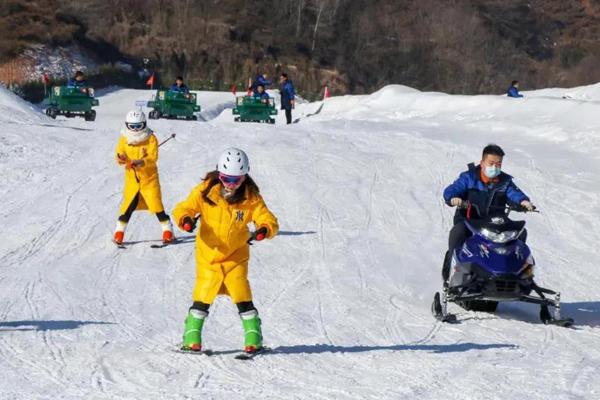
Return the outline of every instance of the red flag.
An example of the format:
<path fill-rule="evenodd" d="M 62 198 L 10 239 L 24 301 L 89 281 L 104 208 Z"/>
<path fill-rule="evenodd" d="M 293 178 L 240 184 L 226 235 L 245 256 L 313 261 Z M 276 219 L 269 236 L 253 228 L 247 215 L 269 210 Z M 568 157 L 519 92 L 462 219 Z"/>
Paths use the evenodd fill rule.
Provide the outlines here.
<path fill-rule="evenodd" d="M 232 85 L 231 88 L 231 90 L 234 95 L 235 97 L 237 93 L 237 90 L 236 85 Z"/>
<path fill-rule="evenodd" d="M 325 86 L 324 93 L 323 101 L 324 100 L 328 98 L 331 97 L 330 90 L 329 92 L 328 86 Z"/>
<path fill-rule="evenodd" d="M 252 80 L 253 79 L 249 78 L 248 83 L 248 88 L 247 95 L 250 96 L 251 96 L 253 91 L 252 90 Z"/>
<path fill-rule="evenodd" d="M 146 83 L 147 86 L 153 86 L 154 82 L 154 72 L 148 79 Z"/>
<path fill-rule="evenodd" d="M 47 73 L 43 73 L 42 80 L 44 84 L 48 84 L 50 80 L 49 81 L 49 77 Z"/>

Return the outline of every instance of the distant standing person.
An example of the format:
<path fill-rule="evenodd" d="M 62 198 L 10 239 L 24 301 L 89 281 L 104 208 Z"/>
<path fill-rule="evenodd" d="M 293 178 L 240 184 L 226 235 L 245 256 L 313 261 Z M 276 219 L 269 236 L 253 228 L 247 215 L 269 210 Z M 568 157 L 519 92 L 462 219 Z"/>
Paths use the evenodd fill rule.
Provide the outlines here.
<path fill-rule="evenodd" d="M 287 73 L 281 73 L 279 81 L 280 85 L 281 103 L 281 109 L 286 111 L 285 112 L 287 124 L 291 124 L 292 120 L 292 109 L 295 108 L 295 92 L 293 84 L 288 78 Z"/>
<path fill-rule="evenodd" d="M 507 96 L 509 97 L 516 98 L 520 98 L 524 97 L 523 95 L 519 93 L 519 83 L 517 80 L 513 80 L 515 81 L 512 81 L 511 85 L 507 91 Z"/>

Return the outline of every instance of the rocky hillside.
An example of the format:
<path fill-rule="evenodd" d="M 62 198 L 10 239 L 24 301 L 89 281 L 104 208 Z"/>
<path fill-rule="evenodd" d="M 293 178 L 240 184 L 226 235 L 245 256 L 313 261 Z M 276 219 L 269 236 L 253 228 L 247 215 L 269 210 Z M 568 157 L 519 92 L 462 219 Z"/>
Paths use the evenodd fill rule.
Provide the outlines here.
<path fill-rule="evenodd" d="M 243 81 L 258 71 L 265 71 L 273 75 L 282 70 L 288 71 L 298 86 L 306 93 L 318 93 L 325 82 L 337 93 L 372 91 L 388 83 L 400 83 L 425 90 L 441 90 L 453 93 L 496 93 L 504 90 L 510 80 L 518 78 L 527 89 L 551 86 L 574 86 L 600 81 L 600 70 L 594 66 L 600 61 L 600 3 L 589 0 L 283 0 L 276 1 L 209 0 L 4 0 L 0 5 L 0 59 L 6 63 L 33 44 L 78 45 L 105 62 L 122 58 L 139 65 L 147 57 L 166 83 L 176 74 L 182 74 L 194 85 L 210 82 L 216 87 L 224 88 Z"/>

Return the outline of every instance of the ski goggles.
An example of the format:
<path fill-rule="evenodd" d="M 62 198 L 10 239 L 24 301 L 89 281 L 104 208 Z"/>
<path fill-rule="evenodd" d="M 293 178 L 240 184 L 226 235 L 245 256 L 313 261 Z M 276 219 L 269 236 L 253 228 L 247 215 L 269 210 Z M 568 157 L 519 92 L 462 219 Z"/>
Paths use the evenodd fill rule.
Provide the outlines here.
<path fill-rule="evenodd" d="M 231 176 L 220 173 L 219 174 L 219 180 L 224 184 L 228 186 L 233 186 L 237 185 L 243 180 L 244 176 Z"/>
<path fill-rule="evenodd" d="M 146 124 L 143 122 L 139 122 L 141 123 L 126 123 L 126 127 L 131 130 L 136 131 L 142 130 L 145 126 Z"/>

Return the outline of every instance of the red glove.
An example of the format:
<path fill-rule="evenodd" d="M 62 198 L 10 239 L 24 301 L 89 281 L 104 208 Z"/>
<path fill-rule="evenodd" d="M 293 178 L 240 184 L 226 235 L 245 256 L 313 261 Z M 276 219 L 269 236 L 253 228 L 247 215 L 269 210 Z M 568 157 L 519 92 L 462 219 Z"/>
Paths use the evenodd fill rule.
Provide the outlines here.
<path fill-rule="evenodd" d="M 267 235 L 268 232 L 266 227 L 262 227 L 258 229 L 253 233 L 248 241 L 249 244 L 253 241 L 261 241 L 265 239 Z"/>
<path fill-rule="evenodd" d="M 185 231 L 189 232 L 193 232 L 196 226 L 196 221 L 194 221 L 191 217 L 187 216 L 183 219 L 183 222 L 182 227 Z"/>

